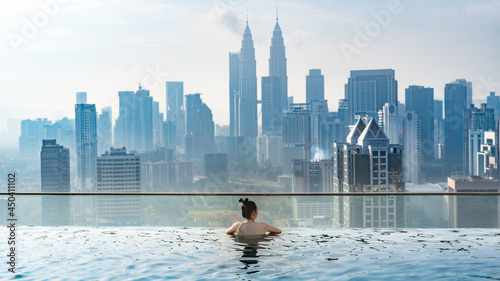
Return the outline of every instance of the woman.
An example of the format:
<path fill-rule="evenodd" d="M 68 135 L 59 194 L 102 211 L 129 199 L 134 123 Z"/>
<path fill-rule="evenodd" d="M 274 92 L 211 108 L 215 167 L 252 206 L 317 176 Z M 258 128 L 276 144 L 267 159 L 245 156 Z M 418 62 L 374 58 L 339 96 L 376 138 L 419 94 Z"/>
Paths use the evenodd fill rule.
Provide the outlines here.
<path fill-rule="evenodd" d="M 242 204 L 241 208 L 242 210 L 242 215 L 245 219 L 245 221 L 235 223 L 224 232 L 227 234 L 234 234 L 246 236 L 259 235 L 263 235 L 268 232 L 277 234 L 282 232 L 281 230 L 268 224 L 264 222 L 254 222 L 257 218 L 258 214 L 258 210 L 256 204 L 252 201 L 248 200 L 248 198 L 240 198 L 239 200 Z"/>

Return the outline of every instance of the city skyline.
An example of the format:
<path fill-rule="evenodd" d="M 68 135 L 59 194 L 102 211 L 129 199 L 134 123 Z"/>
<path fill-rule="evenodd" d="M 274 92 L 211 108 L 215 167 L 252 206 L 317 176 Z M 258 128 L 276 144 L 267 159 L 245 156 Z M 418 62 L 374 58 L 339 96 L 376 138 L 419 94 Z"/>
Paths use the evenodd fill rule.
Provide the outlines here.
<path fill-rule="evenodd" d="M 248 10 L 249 25 L 255 41 L 258 99 L 261 99 L 260 78 L 268 75 L 269 48 L 276 19 L 276 6 L 279 6 L 279 18 L 287 54 L 289 94 L 297 102 L 305 101 L 306 76 L 310 69 L 320 68 L 325 77 L 325 99 L 329 100 L 330 110 L 336 110 L 337 100 L 344 98 L 344 85 L 348 79 L 350 70 L 390 68 L 396 70 L 395 78 L 398 82 L 398 100 L 404 102 L 404 89 L 413 84 L 434 88 L 436 99 L 444 99 L 444 85 L 462 77 L 473 82 L 474 99 L 484 101 L 490 91 L 499 91 L 500 72 L 494 67 L 500 55 L 496 53 L 500 40 L 491 36 L 500 23 L 495 17 L 500 9 L 500 1 L 473 3 L 469 1 L 437 3 L 426 12 L 425 4 L 403 1 L 393 1 L 356 4 L 313 2 L 306 4 L 295 1 L 262 3 L 253 1 L 225 1 L 185 3 L 174 1 L 164 4 L 149 2 L 138 4 L 134 1 L 111 3 L 74 1 L 47 9 L 34 2 L 19 4 L 2 2 L 2 21 L 8 22 L 0 30 L 0 56 L 5 63 L 0 68 L 11 103 L 1 106 L 0 131 L 6 130 L 6 120 L 44 117 L 54 121 L 65 116 L 71 118 L 75 92 L 87 91 L 89 103 L 95 104 L 98 111 L 104 107 L 113 106 L 113 122 L 118 112 L 118 92 L 134 90 L 141 81 L 160 105 L 160 111 L 166 113 L 165 81 L 184 81 L 184 94 L 201 93 L 208 106 L 213 110 L 215 123 L 229 125 L 229 103 L 227 78 L 229 74 L 227 55 L 240 48 Z M 22 31 L 42 13 L 46 14 L 48 23 L 36 25 L 31 38 L 23 38 Z M 374 27 L 366 44 L 355 44 L 358 34 Z M 90 17 L 91 13 L 106 14 L 106 20 Z M 89 27 L 82 27 L 81 22 L 86 16 Z M 346 47 L 357 51 L 347 56 Z M 101 27 L 99 33 L 90 27 Z M 108 39 L 106 31 L 114 33 Z M 176 25 L 162 25 L 166 21 Z M 465 42 L 462 38 L 472 38 Z"/>

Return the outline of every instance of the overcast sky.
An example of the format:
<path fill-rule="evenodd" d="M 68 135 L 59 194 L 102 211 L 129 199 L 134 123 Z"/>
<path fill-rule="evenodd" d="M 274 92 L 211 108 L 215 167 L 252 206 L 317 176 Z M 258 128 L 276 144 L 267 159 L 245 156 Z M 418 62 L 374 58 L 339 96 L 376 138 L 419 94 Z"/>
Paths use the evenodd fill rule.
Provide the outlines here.
<path fill-rule="evenodd" d="M 123 0 L 63 0 L 19 1 L 0 1 L 0 130 L 4 130 L 7 118 L 22 119 L 44 117 L 54 120 L 63 116 L 74 118 L 75 93 L 79 91 L 87 91 L 89 103 L 95 103 L 98 109 L 111 105 L 117 118 L 118 90 L 136 90 L 140 82 L 151 91 L 154 100 L 159 101 L 161 112 L 165 110 L 165 81 L 184 81 L 185 94 L 200 92 L 205 103 L 212 109 L 215 123 L 228 125 L 228 52 L 239 51 L 248 9 L 249 24 L 255 42 L 259 96 L 260 98 L 260 77 L 268 75 L 269 48 L 276 15 L 276 6 L 279 6 L 279 22 L 283 32 L 288 68 L 289 93 L 298 102 L 305 101 L 305 78 L 310 68 L 320 68 L 325 76 L 325 98 L 329 100 L 330 111 L 337 110 L 338 99 L 344 98 L 344 85 L 348 80 L 350 70 L 390 68 L 395 69 L 400 101 L 404 103 L 404 89 L 410 85 L 421 85 L 435 88 L 435 98 L 442 99 L 445 84 L 461 77 L 473 82 L 475 100 L 484 100 L 489 91 L 495 90 L 500 94 L 500 1 L 472 1 L 458 0 L 436 1 L 254 1 L 232 0 L 197 1 Z"/>

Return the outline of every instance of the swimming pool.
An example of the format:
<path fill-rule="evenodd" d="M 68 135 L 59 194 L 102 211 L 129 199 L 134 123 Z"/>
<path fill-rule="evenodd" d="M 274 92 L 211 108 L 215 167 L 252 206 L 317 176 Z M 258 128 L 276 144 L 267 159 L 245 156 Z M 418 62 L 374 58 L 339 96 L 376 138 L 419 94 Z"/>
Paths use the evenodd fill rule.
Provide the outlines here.
<path fill-rule="evenodd" d="M 99 227 L 65 226 L 50 227 L 38 226 L 22 226 L 17 229 L 18 245 L 18 266 L 16 276 L 5 269 L 0 272 L 0 278 L 18 278 L 24 280 L 121 280 L 134 279 L 153 280 L 157 279 L 186 280 L 259 280 L 263 279 L 282 280 L 408 280 L 459 280 L 500 280 L 500 229 L 363 229 L 307 228 L 284 228 L 284 233 L 277 236 L 268 236 L 255 240 L 242 240 L 223 234 L 224 228 L 190 227 Z M 7 232 L 2 227 L 0 235 L 6 238 Z"/>

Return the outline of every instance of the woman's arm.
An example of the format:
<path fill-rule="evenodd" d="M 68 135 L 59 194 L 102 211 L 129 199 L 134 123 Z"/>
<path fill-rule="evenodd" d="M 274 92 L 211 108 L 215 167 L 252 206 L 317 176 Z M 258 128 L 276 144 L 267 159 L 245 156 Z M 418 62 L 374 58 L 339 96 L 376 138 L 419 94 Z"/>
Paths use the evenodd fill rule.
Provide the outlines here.
<path fill-rule="evenodd" d="M 238 228 L 239 222 L 237 222 L 235 223 L 224 232 L 227 234 L 234 234 L 232 233 L 236 232 L 237 228 Z"/>
<path fill-rule="evenodd" d="M 274 233 L 278 234 L 282 232 L 280 229 L 270 225 L 266 223 L 265 222 L 266 227 L 266 231 L 269 231 L 270 233 Z"/>

